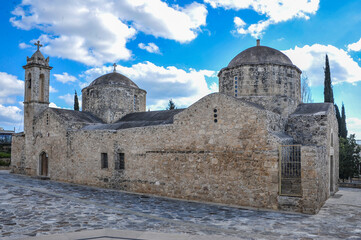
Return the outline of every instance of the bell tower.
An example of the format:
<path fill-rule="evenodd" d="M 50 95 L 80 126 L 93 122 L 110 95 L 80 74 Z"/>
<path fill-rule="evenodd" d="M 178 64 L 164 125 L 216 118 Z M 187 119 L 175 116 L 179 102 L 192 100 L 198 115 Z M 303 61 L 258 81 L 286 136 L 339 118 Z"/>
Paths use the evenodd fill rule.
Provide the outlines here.
<path fill-rule="evenodd" d="M 37 51 L 30 57 L 32 58 L 27 57 L 27 64 L 23 67 L 25 70 L 25 84 L 24 107 L 24 130 L 25 134 L 31 133 L 34 119 L 43 111 L 49 106 L 49 88 L 50 70 L 53 68 L 49 66 L 49 56 L 45 59 L 40 50 L 41 45 L 39 40 L 33 45 L 37 45 Z"/>

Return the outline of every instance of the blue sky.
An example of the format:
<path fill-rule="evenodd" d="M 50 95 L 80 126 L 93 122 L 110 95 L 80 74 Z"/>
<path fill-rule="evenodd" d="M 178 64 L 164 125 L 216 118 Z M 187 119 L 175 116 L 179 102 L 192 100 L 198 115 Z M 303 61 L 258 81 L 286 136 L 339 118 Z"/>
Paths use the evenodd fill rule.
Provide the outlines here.
<path fill-rule="evenodd" d="M 51 106 L 71 109 L 73 105 L 73 96 L 75 89 L 81 96 L 81 90 L 97 77 L 111 71 L 114 61 L 118 64 L 117 71 L 129 77 L 142 88 L 147 90 L 147 108 L 152 110 L 165 109 L 168 101 L 171 97 L 178 107 L 186 107 L 208 94 L 218 90 L 217 72 L 226 65 L 240 52 L 255 45 L 257 37 L 261 39 L 261 44 L 283 51 L 308 77 L 314 102 L 323 102 L 323 71 L 325 54 L 329 54 L 335 101 L 341 107 L 342 101 L 345 105 L 349 133 L 355 133 L 357 138 L 361 140 L 361 30 L 361 1 L 355 0 L 342 1 L 336 0 L 198 0 L 109 0 L 87 1 L 56 0 L 50 1 L 35 0 L 13 1 L 3 1 L 0 11 L 0 21 L 3 34 L 1 39 L 0 78 L 0 128 L 22 130 L 23 113 L 22 108 L 24 71 L 21 67 L 26 64 L 26 56 L 31 56 L 36 49 L 33 43 L 39 39 L 44 46 L 41 50 L 45 56 L 50 56 L 50 64 L 53 68 L 50 81 L 51 89 L 50 98 Z"/>

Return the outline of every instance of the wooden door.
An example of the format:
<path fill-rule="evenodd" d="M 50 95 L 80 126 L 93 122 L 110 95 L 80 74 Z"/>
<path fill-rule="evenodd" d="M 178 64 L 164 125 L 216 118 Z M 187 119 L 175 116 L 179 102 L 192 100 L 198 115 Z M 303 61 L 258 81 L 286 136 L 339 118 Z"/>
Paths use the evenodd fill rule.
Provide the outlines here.
<path fill-rule="evenodd" d="M 41 168 L 40 175 L 44 176 L 48 176 L 48 158 L 46 153 L 44 151 L 41 155 Z"/>

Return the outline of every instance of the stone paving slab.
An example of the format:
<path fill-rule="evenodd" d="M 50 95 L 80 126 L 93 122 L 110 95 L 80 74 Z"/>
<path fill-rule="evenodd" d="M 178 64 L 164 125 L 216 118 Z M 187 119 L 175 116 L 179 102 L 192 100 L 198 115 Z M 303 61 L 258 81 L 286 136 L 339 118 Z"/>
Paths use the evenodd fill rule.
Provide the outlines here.
<path fill-rule="evenodd" d="M 210 235 L 205 236 L 195 235 L 180 234 L 158 233 L 154 232 L 134 231 L 119 230 L 109 229 L 100 229 L 102 230 L 97 230 L 77 232 L 73 233 L 57 234 L 48 236 L 32 237 L 20 239 L 23 240 L 50 240 L 54 239 L 59 240 L 171 240 L 169 239 L 176 240 L 239 240 L 241 238 L 216 235 L 208 236 Z"/>
<path fill-rule="evenodd" d="M 216 205 L 174 200 L 157 197 L 152 197 L 111 190 L 51 181 L 45 181 L 31 178 L 26 176 L 10 174 L 4 171 L 0 171 L 0 239 L 18 239 L 27 237 L 74 232 L 83 232 L 87 230 L 111 229 L 176 234 L 185 234 L 198 237 L 219 235 L 227 237 L 236 237 L 244 239 L 361 239 L 361 189 L 341 189 L 334 197 L 329 199 L 325 205 L 317 215 L 310 215 L 242 209 Z"/>

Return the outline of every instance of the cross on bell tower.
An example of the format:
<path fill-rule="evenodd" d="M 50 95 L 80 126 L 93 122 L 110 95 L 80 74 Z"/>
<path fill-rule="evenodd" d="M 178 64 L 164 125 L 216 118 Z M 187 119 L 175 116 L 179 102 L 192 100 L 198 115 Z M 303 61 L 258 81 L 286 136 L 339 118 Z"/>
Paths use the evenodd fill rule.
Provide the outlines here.
<path fill-rule="evenodd" d="M 114 67 L 113 72 L 117 72 L 116 71 L 117 64 L 115 63 L 114 62 L 113 67 Z"/>
<path fill-rule="evenodd" d="M 44 46 L 41 44 L 40 43 L 39 39 L 36 44 L 35 42 L 34 45 L 38 46 L 37 47 L 37 51 L 39 51 L 40 47 Z"/>

